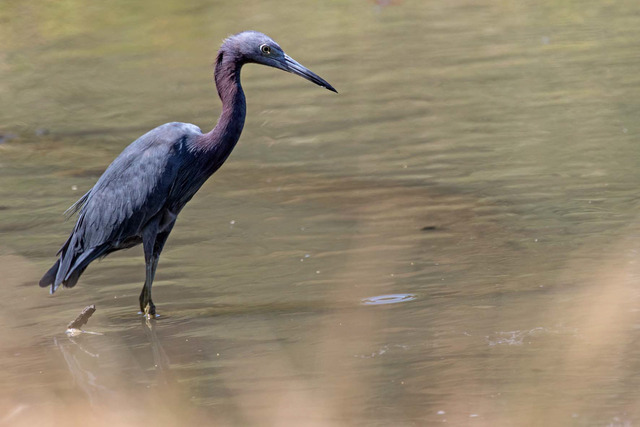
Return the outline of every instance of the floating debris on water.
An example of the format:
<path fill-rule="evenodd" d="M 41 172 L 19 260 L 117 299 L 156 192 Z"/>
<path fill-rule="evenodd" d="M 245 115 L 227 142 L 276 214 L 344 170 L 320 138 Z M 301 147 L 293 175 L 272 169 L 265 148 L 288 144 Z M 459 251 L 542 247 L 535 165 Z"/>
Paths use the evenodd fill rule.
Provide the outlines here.
<path fill-rule="evenodd" d="M 364 305 L 375 305 L 392 304 L 411 301 L 416 299 L 418 297 L 413 294 L 390 294 L 384 295 L 370 297 L 362 299 L 361 302 Z"/>
<path fill-rule="evenodd" d="M 96 310 L 95 303 L 84 308 L 81 312 L 76 319 L 69 323 L 67 327 L 68 329 L 72 329 L 79 328 L 88 322 L 88 320 L 93 314 Z"/>
<path fill-rule="evenodd" d="M 72 337 L 77 336 L 83 333 L 98 335 L 102 335 L 101 333 L 85 331 L 80 328 L 85 325 L 96 310 L 95 305 L 93 304 L 84 308 L 81 312 L 76 319 L 69 323 L 65 332 L 68 336 Z"/>

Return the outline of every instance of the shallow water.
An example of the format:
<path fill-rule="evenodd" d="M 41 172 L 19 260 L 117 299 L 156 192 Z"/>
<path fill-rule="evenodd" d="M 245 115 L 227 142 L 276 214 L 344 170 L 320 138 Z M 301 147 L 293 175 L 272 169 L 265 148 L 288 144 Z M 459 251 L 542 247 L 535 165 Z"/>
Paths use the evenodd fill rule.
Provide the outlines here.
<path fill-rule="evenodd" d="M 640 423 L 639 307 L 640 249 L 638 123 L 640 112 L 640 7 L 631 2 L 392 1 L 378 4 L 373 1 L 284 4 L 273 2 L 120 2 L 87 5 L 83 2 L 8 2 L 0 3 L 0 270 L 3 296 L 0 306 L 0 422 L 9 425 L 185 425 L 434 425 L 634 425 Z M 168 121 L 187 121 L 209 130 L 219 113 L 210 67 L 222 37 L 244 29 L 256 29 L 273 36 L 289 54 L 332 83 L 341 92 L 337 96 L 293 76 L 263 67 L 247 66 L 242 75 L 249 108 L 244 135 L 227 163 L 184 209 L 162 256 L 153 293 L 160 317 L 148 326 L 137 314 L 137 298 L 145 275 L 140 248 L 112 255 L 89 268 L 76 288 L 50 296 L 36 285 L 73 225 L 60 214 L 93 185 L 106 166 L 128 143 L 151 128 Z M 102 334 L 68 338 L 63 331 L 84 306 L 95 303 L 98 310 L 85 328 Z"/>

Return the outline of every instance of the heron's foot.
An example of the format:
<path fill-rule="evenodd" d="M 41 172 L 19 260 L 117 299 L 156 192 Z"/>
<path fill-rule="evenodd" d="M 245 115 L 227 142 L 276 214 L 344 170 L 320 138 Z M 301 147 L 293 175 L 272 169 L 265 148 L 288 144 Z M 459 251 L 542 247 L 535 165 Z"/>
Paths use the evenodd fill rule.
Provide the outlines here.
<path fill-rule="evenodd" d="M 151 319 L 156 317 L 156 311 L 155 306 L 152 301 L 149 301 L 145 307 L 144 306 L 143 314 L 146 319 Z"/>

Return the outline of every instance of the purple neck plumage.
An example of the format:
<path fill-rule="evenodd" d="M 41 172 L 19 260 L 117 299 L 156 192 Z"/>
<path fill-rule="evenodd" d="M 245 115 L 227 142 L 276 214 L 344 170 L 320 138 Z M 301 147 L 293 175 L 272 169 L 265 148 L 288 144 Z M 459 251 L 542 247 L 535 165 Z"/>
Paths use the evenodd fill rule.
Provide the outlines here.
<path fill-rule="evenodd" d="M 214 74 L 217 90 L 222 103 L 222 112 L 215 127 L 209 132 L 196 140 L 196 150 L 211 151 L 216 152 L 216 157 L 224 161 L 238 141 L 244 125 L 246 113 L 246 100 L 240 82 L 240 71 L 244 62 L 233 49 L 223 46 L 218 53 Z"/>

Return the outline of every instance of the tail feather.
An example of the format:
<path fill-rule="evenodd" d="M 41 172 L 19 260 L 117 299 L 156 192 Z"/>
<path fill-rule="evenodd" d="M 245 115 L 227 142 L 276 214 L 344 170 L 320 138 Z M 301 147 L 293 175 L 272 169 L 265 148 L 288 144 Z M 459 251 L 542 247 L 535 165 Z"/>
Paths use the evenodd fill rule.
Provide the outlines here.
<path fill-rule="evenodd" d="M 73 266 L 65 276 L 63 283 L 64 286 L 68 288 L 74 287 L 82 273 L 83 273 L 90 263 L 106 254 L 108 250 L 107 244 L 99 247 L 93 248 L 83 254 L 74 261 Z"/>
<path fill-rule="evenodd" d="M 55 280 L 60 264 L 60 258 L 54 264 L 45 274 L 40 281 L 39 284 L 40 287 L 46 287 L 51 286 L 50 294 L 56 291 L 54 286 Z"/>
<path fill-rule="evenodd" d="M 82 274 L 91 262 L 107 253 L 107 247 L 97 247 L 89 250 L 83 253 L 79 256 L 73 256 L 67 251 L 63 251 L 56 262 L 45 274 L 39 282 L 39 287 L 44 287 L 51 286 L 50 293 L 52 294 L 62 285 L 68 288 L 74 287 Z"/>
<path fill-rule="evenodd" d="M 63 283 L 64 287 L 69 288 L 70 288 L 74 287 L 79 279 L 79 278 L 86 268 L 86 266 L 81 268 L 80 268 L 73 271 Z"/>
<path fill-rule="evenodd" d="M 69 285 L 68 283 L 71 277 L 75 275 L 79 270 L 78 277 L 91 262 L 97 258 L 103 253 L 102 248 L 98 247 L 99 248 L 92 248 L 80 254 L 73 259 L 70 263 L 69 269 L 65 272 L 59 272 L 63 274 L 58 274 L 58 279 L 64 283 L 65 287 L 71 287 L 74 285 Z"/>
<path fill-rule="evenodd" d="M 54 281 L 52 293 L 64 282 L 65 282 L 67 277 L 74 269 L 75 264 L 78 257 L 84 255 L 78 241 L 77 236 L 73 233 L 59 252 L 59 256 L 60 264 Z"/>

